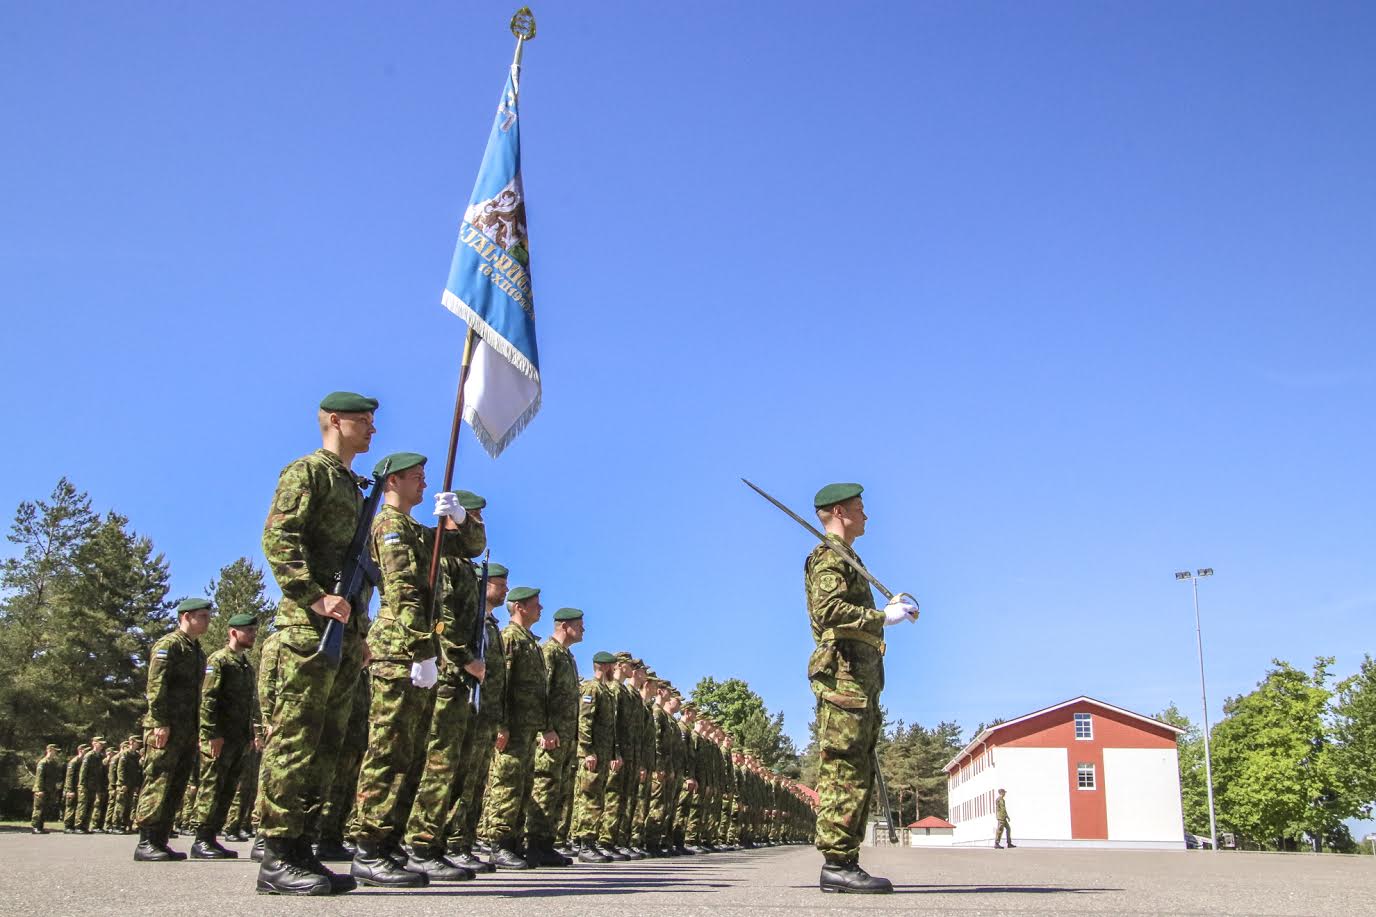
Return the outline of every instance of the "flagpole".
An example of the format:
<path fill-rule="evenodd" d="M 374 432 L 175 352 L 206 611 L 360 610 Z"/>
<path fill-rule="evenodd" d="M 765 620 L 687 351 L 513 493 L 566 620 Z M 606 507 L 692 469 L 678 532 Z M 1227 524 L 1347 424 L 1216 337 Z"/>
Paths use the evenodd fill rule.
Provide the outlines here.
<path fill-rule="evenodd" d="M 461 363 L 442 488 L 444 492 L 452 491 L 458 444 L 463 419 L 464 393 L 471 367 L 476 335 L 471 323 L 466 334 Z M 519 72 L 524 42 L 534 37 L 536 30 L 535 19 L 529 7 L 522 7 L 512 17 L 510 27 L 517 40 L 511 71 L 513 86 L 519 94 Z M 433 545 L 428 584 L 432 599 L 429 623 L 432 629 L 439 616 L 440 598 L 437 587 L 445 526 L 443 520 L 438 521 Z M 484 599 L 479 595 L 479 605 Z"/>

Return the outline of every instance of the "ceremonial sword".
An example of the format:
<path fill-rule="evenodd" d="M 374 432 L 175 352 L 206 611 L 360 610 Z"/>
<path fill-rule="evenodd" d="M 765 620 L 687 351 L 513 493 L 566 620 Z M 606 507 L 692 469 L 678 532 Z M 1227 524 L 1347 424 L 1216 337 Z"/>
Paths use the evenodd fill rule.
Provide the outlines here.
<path fill-rule="evenodd" d="M 893 601 L 896 597 L 909 599 L 914 607 L 918 605 L 914 597 L 907 593 L 894 594 L 869 572 L 843 541 L 828 539 L 825 535 L 788 507 L 752 482 L 742 477 L 741 481 L 803 527 L 824 544 L 831 548 L 887 599 Z M 881 802 L 884 808 L 890 843 L 897 846 L 898 838 L 893 811 L 890 806 L 886 783 L 882 771 L 877 745 L 873 753 L 876 780 Z"/>

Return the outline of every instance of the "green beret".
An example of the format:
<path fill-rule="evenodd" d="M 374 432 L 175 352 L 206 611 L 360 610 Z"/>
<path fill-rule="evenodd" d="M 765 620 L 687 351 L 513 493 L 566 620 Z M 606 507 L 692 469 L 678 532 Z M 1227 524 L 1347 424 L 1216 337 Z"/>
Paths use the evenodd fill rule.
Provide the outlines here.
<path fill-rule="evenodd" d="M 212 604 L 209 600 L 202 598 L 189 598 L 180 602 L 176 609 L 178 615 L 186 613 L 212 609 Z"/>
<path fill-rule="evenodd" d="M 258 626 L 258 621 L 255 615 L 248 613 L 241 613 L 232 616 L 228 622 L 228 626 L 232 628 L 245 628 Z"/>
<path fill-rule="evenodd" d="M 489 579 L 501 577 L 505 578 L 509 575 L 509 571 L 507 567 L 499 563 L 491 562 L 488 565 L 488 573 Z"/>
<path fill-rule="evenodd" d="M 536 587 L 523 586 L 519 586 L 510 590 L 507 596 L 507 600 L 513 602 L 518 602 L 527 600 L 540 594 L 540 589 Z"/>
<path fill-rule="evenodd" d="M 833 505 L 861 495 L 864 487 L 857 483 L 832 483 L 818 491 L 814 499 L 815 508 L 821 508 Z"/>
<path fill-rule="evenodd" d="M 480 510 L 486 507 L 487 501 L 481 496 L 468 490 L 458 490 L 453 492 L 455 493 L 461 506 L 466 510 Z"/>
<path fill-rule="evenodd" d="M 324 411 L 340 413 L 363 413 L 375 411 L 379 405 L 377 400 L 353 392 L 337 391 L 325 396 L 320 403 L 319 408 Z"/>
<path fill-rule="evenodd" d="M 583 610 L 570 607 L 565 607 L 557 610 L 553 616 L 555 621 L 562 621 L 581 620 L 584 615 Z"/>
<path fill-rule="evenodd" d="M 599 651 L 594 655 L 593 660 L 594 664 L 610 664 L 614 663 L 618 660 L 614 654 L 604 651 Z"/>
<path fill-rule="evenodd" d="M 398 452 L 389 455 L 380 460 L 375 466 L 373 471 L 374 475 L 385 475 L 397 474 L 419 465 L 424 465 L 427 461 L 426 456 L 411 452 Z"/>

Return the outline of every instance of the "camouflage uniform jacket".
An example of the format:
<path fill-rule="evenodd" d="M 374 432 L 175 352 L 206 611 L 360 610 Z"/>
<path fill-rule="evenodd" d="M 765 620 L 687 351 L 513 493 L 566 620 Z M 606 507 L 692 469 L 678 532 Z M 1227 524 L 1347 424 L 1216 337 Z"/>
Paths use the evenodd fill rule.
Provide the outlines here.
<path fill-rule="evenodd" d="M 104 760 L 104 752 L 90 751 L 83 757 L 80 768 L 78 782 L 80 788 L 87 791 L 101 792 L 107 790 L 106 771 Z"/>
<path fill-rule="evenodd" d="M 179 629 L 164 636 L 154 644 L 150 659 L 146 692 L 148 708 L 145 725 L 151 729 L 166 726 L 196 729 L 202 679 L 206 665 L 205 655 L 198 641 L 187 636 Z"/>
<path fill-rule="evenodd" d="M 641 721 L 641 740 L 638 755 L 639 766 L 645 769 L 648 775 L 657 769 L 656 763 L 658 744 L 658 734 L 657 725 L 654 718 L 654 707 L 652 702 L 646 702 L 643 696 L 637 695 L 640 701 L 638 710 Z"/>
<path fill-rule="evenodd" d="M 506 655 L 506 686 L 504 710 L 508 727 L 513 734 L 549 731 L 546 691 L 547 687 L 544 660 L 540 647 L 533 634 L 512 620 L 501 633 Z"/>
<path fill-rule="evenodd" d="M 130 749 L 121 753 L 118 759 L 119 782 L 121 786 L 136 790 L 143 784 L 143 773 L 140 753 Z"/>
<path fill-rule="evenodd" d="M 117 790 L 119 786 L 118 779 L 118 752 L 107 755 L 104 761 L 104 765 L 106 777 L 106 787 L 112 793 Z"/>
<path fill-rule="evenodd" d="M 595 679 L 586 679 L 580 686 L 577 756 L 584 758 L 590 755 L 597 755 L 599 769 L 618 755 L 615 740 L 615 696 L 607 690 L 605 684 Z"/>
<path fill-rule="evenodd" d="M 478 593 L 480 577 L 479 567 L 468 559 L 480 555 L 486 546 L 486 530 L 481 524 L 469 517 L 457 530 L 446 534 L 446 555 L 442 561 L 443 593 L 439 620 L 435 629 L 439 643 L 442 679 L 457 686 L 466 678 L 463 667 L 476 660 L 474 641 L 481 605 Z"/>
<path fill-rule="evenodd" d="M 805 584 L 812 634 L 817 645 L 809 661 L 808 676 L 815 694 L 842 707 L 863 709 L 883 688 L 883 612 L 876 609 L 869 585 L 829 544 L 819 544 L 805 561 Z M 828 533 L 828 542 L 844 544 L 838 536 Z"/>
<path fill-rule="evenodd" d="M 64 767 L 60 758 L 45 756 L 39 760 L 35 769 L 35 777 L 32 789 L 35 793 L 40 792 L 50 795 L 55 794 L 61 790 L 64 776 Z"/>
<path fill-rule="evenodd" d="M 311 611 L 310 606 L 332 590 L 345 561 L 344 556 L 355 531 L 363 501 L 360 486 L 367 481 L 353 474 L 334 453 L 321 449 L 289 464 L 281 473 L 265 525 L 262 540 L 264 554 L 283 595 L 275 621 L 277 628 L 308 625 L 323 631 L 325 620 Z M 371 591 L 365 589 L 364 600 L 346 625 L 348 632 L 366 632 L 366 605 Z"/>
<path fill-rule="evenodd" d="M 506 655 L 502 636 L 497 620 L 492 614 L 488 612 L 484 623 L 487 633 L 487 643 L 485 656 L 486 672 L 481 694 L 480 718 L 484 721 L 497 724 L 498 728 L 505 728 L 506 720 Z"/>
<path fill-rule="evenodd" d="M 202 742 L 220 738 L 234 744 L 247 743 L 254 735 L 256 677 L 246 653 L 236 652 L 226 645 L 214 653 L 208 658 L 201 690 L 200 717 L 199 727 Z"/>
<path fill-rule="evenodd" d="M 431 601 L 429 578 L 434 530 L 413 519 L 409 514 L 385 503 L 378 510 L 373 520 L 369 542 L 370 553 L 380 572 L 381 601 L 376 620 L 369 631 L 367 640 L 374 662 L 417 662 L 438 657 L 438 646 L 429 620 Z M 454 542 L 446 537 L 444 546 L 447 551 L 453 548 Z"/>
<path fill-rule="evenodd" d="M 700 738 L 690 725 L 680 720 L 678 724 L 683 752 L 681 776 L 685 779 L 695 779 L 700 781 L 699 771 L 697 765 L 697 756 Z"/>
<path fill-rule="evenodd" d="M 574 739 L 578 731 L 581 686 L 576 661 L 572 653 L 551 637 L 542 645 L 543 656 L 547 674 L 546 694 L 548 711 L 547 720 L 550 726 L 559 736 L 561 745 L 566 745 Z"/>
<path fill-rule="evenodd" d="M 616 695 L 616 727 L 617 743 L 622 756 L 628 764 L 634 763 L 640 747 L 642 722 L 639 709 L 641 706 L 638 694 L 633 690 L 628 682 L 609 682 Z"/>
<path fill-rule="evenodd" d="M 1008 821 L 1008 816 L 1005 797 L 998 797 L 996 801 L 996 820 L 1004 822 Z"/>
<path fill-rule="evenodd" d="M 652 730 L 654 737 L 654 759 L 646 765 L 652 770 L 664 772 L 667 776 L 673 776 L 674 768 L 673 741 L 677 731 L 671 716 L 658 704 L 651 704 L 649 708 L 652 716 Z"/>
<path fill-rule="evenodd" d="M 68 760 L 65 769 L 63 785 L 65 793 L 75 794 L 78 788 L 80 768 L 84 757 L 84 754 L 74 756 Z"/>

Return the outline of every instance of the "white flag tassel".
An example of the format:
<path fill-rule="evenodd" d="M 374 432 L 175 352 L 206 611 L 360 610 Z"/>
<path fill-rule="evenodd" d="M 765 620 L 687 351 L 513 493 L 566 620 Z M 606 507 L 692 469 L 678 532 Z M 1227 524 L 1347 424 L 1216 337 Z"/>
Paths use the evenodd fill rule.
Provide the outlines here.
<path fill-rule="evenodd" d="M 465 321 L 479 338 L 464 391 L 463 417 L 487 452 L 496 458 L 540 410 L 541 388 L 524 195 L 521 177 L 518 105 L 518 63 L 512 64 L 472 196 L 465 212 L 442 303 Z"/>

